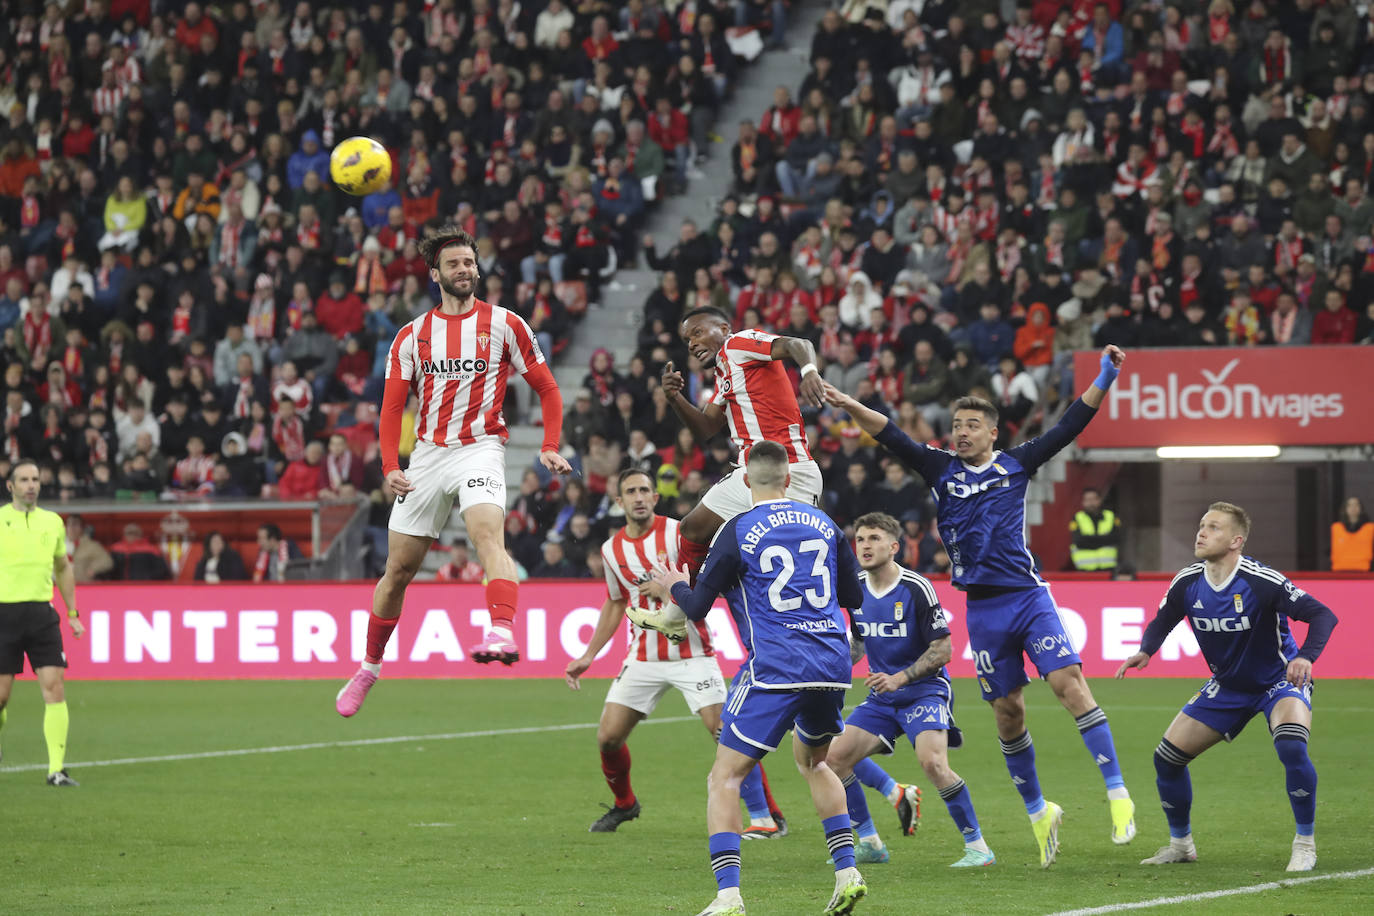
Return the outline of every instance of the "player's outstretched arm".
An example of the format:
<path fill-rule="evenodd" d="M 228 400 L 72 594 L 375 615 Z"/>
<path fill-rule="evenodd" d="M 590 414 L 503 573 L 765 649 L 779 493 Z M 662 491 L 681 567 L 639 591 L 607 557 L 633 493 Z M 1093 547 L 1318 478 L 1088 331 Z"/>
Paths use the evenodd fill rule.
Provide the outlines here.
<path fill-rule="evenodd" d="M 726 422 L 723 410 L 715 404 L 708 404 L 704 410 L 696 407 L 682 394 L 685 384 L 682 374 L 675 369 L 673 361 L 668 361 L 662 371 L 660 381 L 670 406 L 682 422 L 692 433 L 698 443 L 704 443 L 723 428 Z"/>
<path fill-rule="evenodd" d="M 1109 345 L 1103 349 L 1100 361 L 1101 369 L 1097 377 L 1080 398 L 1070 405 L 1056 424 L 1041 435 L 1007 451 L 1022 463 L 1028 473 L 1032 473 L 1057 453 L 1068 446 L 1088 425 L 1117 376 L 1125 358 L 1124 352 L 1114 345 Z"/>
<path fill-rule="evenodd" d="M 811 406 L 822 407 L 824 402 L 824 384 L 816 365 L 816 353 L 813 344 L 805 339 L 793 337 L 776 337 L 771 344 L 770 356 L 774 361 L 785 358 L 792 360 L 801 370 L 800 388 L 803 396 Z"/>
<path fill-rule="evenodd" d="M 1085 391 L 1081 397 L 1086 405 L 1096 410 L 1103 401 L 1107 391 L 1114 382 L 1124 364 L 1125 352 L 1115 345 L 1109 345 L 1104 348 L 1100 362 L 1101 369 L 1096 379 Z"/>
<path fill-rule="evenodd" d="M 865 679 L 866 686 L 878 693 L 889 693 L 936 673 L 952 659 L 952 638 L 947 636 L 933 641 L 914 663 L 901 671 L 891 674 L 872 672 Z"/>
<path fill-rule="evenodd" d="M 618 630 L 625 615 L 626 599 L 608 599 L 601 608 L 600 615 L 592 637 L 585 651 L 580 657 L 570 661 L 565 670 L 565 680 L 571 690 L 580 689 L 580 677 L 591 665 L 600 651 Z"/>
<path fill-rule="evenodd" d="M 862 430 L 875 438 L 889 425 L 889 417 L 864 405 L 827 382 L 821 381 L 822 397 L 825 404 L 844 411 L 853 419 Z"/>

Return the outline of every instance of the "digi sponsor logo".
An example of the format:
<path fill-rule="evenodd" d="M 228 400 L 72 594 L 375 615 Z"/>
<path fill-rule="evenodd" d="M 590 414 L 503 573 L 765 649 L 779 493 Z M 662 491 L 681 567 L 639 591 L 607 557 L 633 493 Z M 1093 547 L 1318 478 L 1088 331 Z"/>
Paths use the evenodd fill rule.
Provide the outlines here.
<path fill-rule="evenodd" d="M 899 624 L 883 622 L 877 623 L 866 621 L 856 621 L 861 638 L 905 638 L 908 634 L 908 628 L 905 622 Z"/>
<path fill-rule="evenodd" d="M 1248 617 L 1238 618 L 1233 617 L 1219 618 L 1212 618 L 1192 616 L 1191 621 L 1194 629 L 1201 632 L 1240 633 L 1251 629 L 1251 622 Z"/>

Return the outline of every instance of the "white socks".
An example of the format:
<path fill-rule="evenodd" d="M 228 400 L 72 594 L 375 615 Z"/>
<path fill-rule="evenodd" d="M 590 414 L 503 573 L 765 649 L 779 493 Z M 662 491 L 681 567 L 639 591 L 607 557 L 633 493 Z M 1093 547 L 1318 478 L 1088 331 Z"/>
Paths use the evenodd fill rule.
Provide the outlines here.
<path fill-rule="evenodd" d="M 368 671 L 375 676 L 380 676 L 381 664 L 379 663 L 374 664 L 364 661 L 361 665 L 362 670 Z"/>

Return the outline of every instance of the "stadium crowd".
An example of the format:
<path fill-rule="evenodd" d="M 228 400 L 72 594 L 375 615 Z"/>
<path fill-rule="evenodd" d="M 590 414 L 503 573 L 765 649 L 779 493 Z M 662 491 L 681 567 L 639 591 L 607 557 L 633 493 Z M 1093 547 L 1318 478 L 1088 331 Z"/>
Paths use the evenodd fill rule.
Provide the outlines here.
<path fill-rule="evenodd" d="M 167 4 L 145 0 L 93 2 L 4 3 L 7 28 L 0 44 L 0 366 L 4 374 L 0 458 L 38 457 L 48 492 L 59 498 L 350 497 L 377 488 L 376 419 L 385 353 L 397 329 L 435 304 L 417 241 L 426 224 L 454 219 L 479 237 L 484 299 L 520 311 L 552 353 L 565 345 L 580 310 L 597 301 L 602 280 L 636 255 L 639 224 L 656 197 L 681 192 L 708 145 L 713 115 L 743 67 L 724 37 L 725 25 L 749 24 L 776 38 L 786 25 L 783 3 L 694 3 L 668 12 L 655 3 L 473 2 Z M 379 138 L 393 154 L 393 187 L 362 199 L 346 198 L 329 184 L 329 149 L 354 133 Z"/>
<path fill-rule="evenodd" d="M 726 442 L 695 443 L 669 410 L 656 381 L 667 360 L 688 369 L 688 392 L 701 399 L 713 383 L 677 340 L 677 318 L 707 304 L 747 326 L 810 338 L 831 383 L 890 413 L 918 441 L 943 441 L 952 398 L 982 393 L 1000 406 L 1006 436 L 1024 435 L 1075 390 L 1068 355 L 1080 348 L 1374 343 L 1374 11 L 1345 0 L 1015 3 L 980 0 L 849 0 L 824 15 L 797 85 L 777 87 L 771 107 L 739 127 L 729 152 L 734 178 L 711 225 L 684 224 L 671 246 L 640 235 L 648 197 L 681 191 L 712 144 L 714 114 L 742 70 L 724 26 L 755 23 L 778 45 L 787 11 L 783 2 L 460 2 L 323 5 L 233 2 L 214 12 L 189 2 L 178 13 L 138 0 L 8 8 L 15 26 L 0 51 L 0 367 L 4 369 L 3 460 L 37 454 L 51 491 L 62 498 L 172 495 L 326 497 L 373 493 L 373 528 L 386 527 L 375 444 L 382 357 L 396 329 L 435 302 L 414 242 L 425 223 L 454 217 L 479 237 L 485 299 L 519 310 L 554 354 L 613 269 L 640 256 L 660 273 L 634 354 L 596 353 L 580 391 L 566 392 L 565 442 L 583 474 L 561 486 L 531 469 L 514 498 L 507 529 L 514 555 L 531 575 L 600 575 L 597 545 L 616 521 L 613 474 L 628 463 L 651 469 L 670 513 L 687 512 L 732 459 Z M 881 504 L 907 525 L 904 564 L 928 572 L 946 565 L 920 484 L 881 457 L 859 429 L 808 411 L 810 446 L 825 471 L 828 507 L 843 522 Z M 330 189 L 326 162 L 333 142 L 362 132 L 394 150 L 396 188 L 358 201 Z M 525 415 L 513 393 L 507 416 Z M 452 576 L 473 565 L 456 555 Z"/>

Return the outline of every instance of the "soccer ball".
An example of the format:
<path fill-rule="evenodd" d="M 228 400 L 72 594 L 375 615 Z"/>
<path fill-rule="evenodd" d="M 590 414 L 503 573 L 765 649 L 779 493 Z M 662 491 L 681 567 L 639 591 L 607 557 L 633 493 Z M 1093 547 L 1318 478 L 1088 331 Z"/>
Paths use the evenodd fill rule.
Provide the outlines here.
<path fill-rule="evenodd" d="M 330 158 L 330 174 L 335 185 L 346 193 L 356 196 L 363 196 L 385 189 L 390 182 L 392 165 L 390 155 L 382 145 L 372 138 L 359 136 L 347 139 L 335 146 Z"/>

